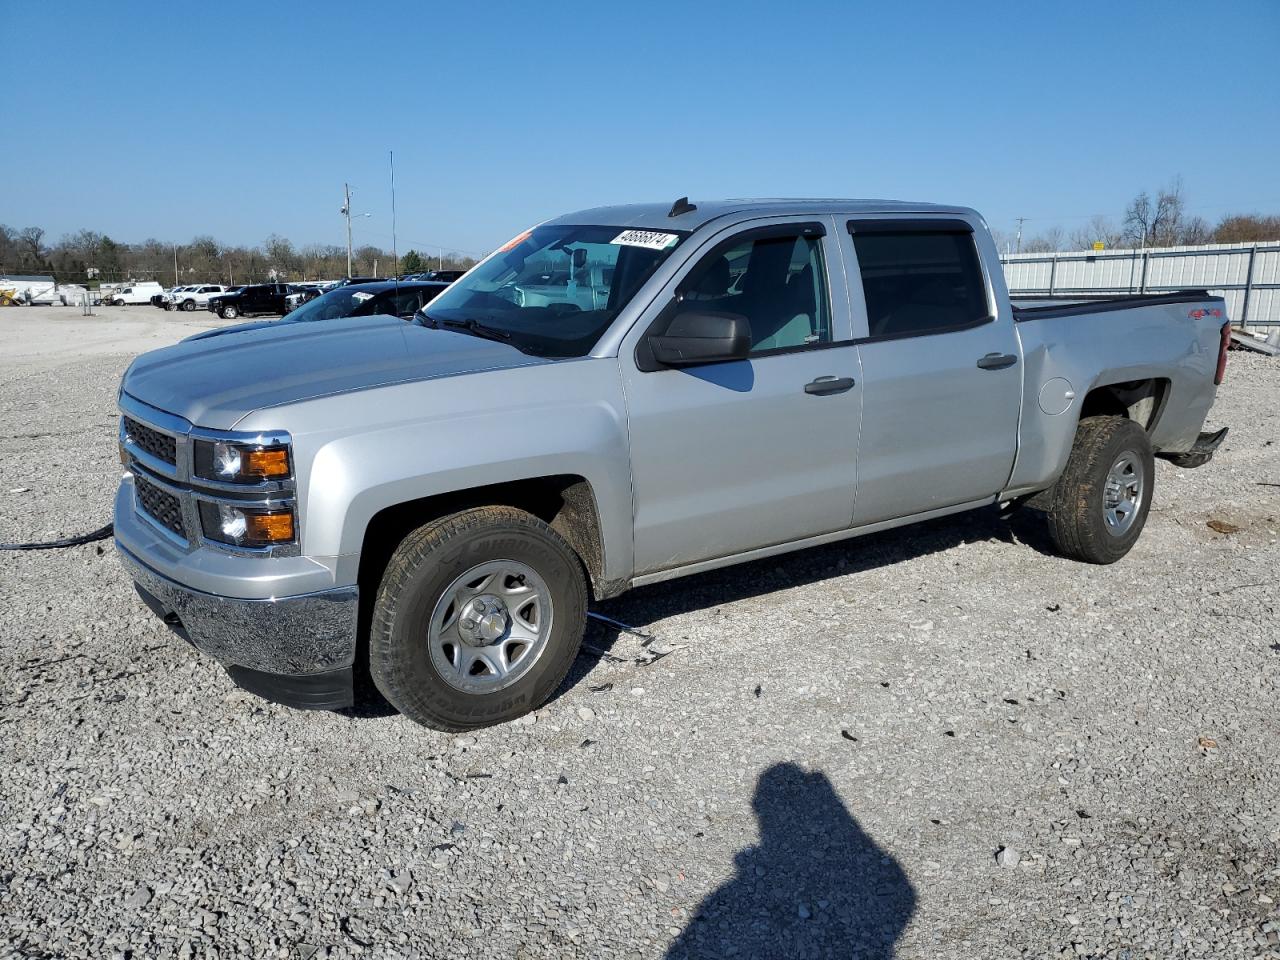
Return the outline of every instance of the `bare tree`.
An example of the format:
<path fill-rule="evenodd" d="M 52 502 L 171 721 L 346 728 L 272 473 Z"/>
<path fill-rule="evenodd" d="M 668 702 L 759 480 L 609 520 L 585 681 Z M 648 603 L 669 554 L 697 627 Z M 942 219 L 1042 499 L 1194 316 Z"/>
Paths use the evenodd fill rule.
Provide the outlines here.
<path fill-rule="evenodd" d="M 1180 176 L 1158 191 L 1154 199 L 1144 190 L 1126 208 L 1123 233 L 1126 242 L 1139 247 L 1184 245 L 1204 242 L 1210 232 L 1207 224 L 1201 217 L 1188 217 Z"/>
<path fill-rule="evenodd" d="M 1124 241 L 1122 232 L 1114 225 L 1110 219 L 1102 215 L 1094 215 L 1087 224 L 1073 231 L 1068 240 L 1070 248 L 1074 250 L 1087 250 L 1092 249 L 1095 243 L 1100 242 L 1109 248 L 1117 246 Z"/>
<path fill-rule="evenodd" d="M 30 270 L 42 269 L 46 266 L 43 244 L 44 229 L 33 226 L 29 226 L 19 231 L 16 237 L 21 269 Z"/>
<path fill-rule="evenodd" d="M 1061 227 L 1056 225 L 1043 231 L 1035 237 L 1025 241 L 1022 246 L 1024 252 L 1040 253 L 1057 252 L 1064 250 L 1064 233 Z"/>
<path fill-rule="evenodd" d="M 1258 242 L 1265 241 L 1280 240 L 1280 216 L 1275 215 L 1267 216 L 1256 214 L 1236 214 L 1224 216 L 1210 236 L 1210 242 L 1225 243 Z"/>

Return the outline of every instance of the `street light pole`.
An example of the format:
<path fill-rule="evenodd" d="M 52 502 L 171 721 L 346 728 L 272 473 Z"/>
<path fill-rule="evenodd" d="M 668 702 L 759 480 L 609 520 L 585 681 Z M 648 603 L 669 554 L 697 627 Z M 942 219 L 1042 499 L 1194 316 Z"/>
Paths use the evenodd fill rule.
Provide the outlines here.
<path fill-rule="evenodd" d="M 352 273 L 352 234 L 349 184 L 344 183 L 345 202 L 342 211 L 346 218 L 347 246 L 347 278 L 351 277 Z"/>

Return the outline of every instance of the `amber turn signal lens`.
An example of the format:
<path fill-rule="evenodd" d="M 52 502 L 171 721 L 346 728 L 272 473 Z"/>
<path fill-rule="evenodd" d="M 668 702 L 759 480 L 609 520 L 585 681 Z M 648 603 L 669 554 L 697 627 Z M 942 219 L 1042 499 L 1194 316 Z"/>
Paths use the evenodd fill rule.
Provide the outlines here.
<path fill-rule="evenodd" d="M 265 478 L 274 478 L 287 477 L 289 473 L 288 449 L 281 447 L 244 451 L 242 455 L 241 475 L 246 477 Z"/>
<path fill-rule="evenodd" d="M 291 542 L 294 537 L 294 528 L 292 511 L 246 514 L 246 539 L 250 541 L 269 543 Z"/>

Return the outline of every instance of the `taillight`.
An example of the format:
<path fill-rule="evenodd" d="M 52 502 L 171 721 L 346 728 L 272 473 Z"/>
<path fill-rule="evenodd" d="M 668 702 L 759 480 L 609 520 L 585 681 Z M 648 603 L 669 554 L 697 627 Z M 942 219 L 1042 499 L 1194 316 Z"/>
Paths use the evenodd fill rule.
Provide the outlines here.
<path fill-rule="evenodd" d="M 1214 385 L 1220 385 L 1224 379 L 1226 368 L 1228 351 L 1231 341 L 1231 325 L 1229 321 L 1222 326 L 1219 353 L 1214 381 Z"/>

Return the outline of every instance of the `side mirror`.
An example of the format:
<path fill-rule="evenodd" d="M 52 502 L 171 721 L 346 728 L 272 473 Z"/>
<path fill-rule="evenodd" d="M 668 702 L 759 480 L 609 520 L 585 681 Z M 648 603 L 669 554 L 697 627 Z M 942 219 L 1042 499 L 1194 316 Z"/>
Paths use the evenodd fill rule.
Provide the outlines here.
<path fill-rule="evenodd" d="M 665 333 L 647 337 L 655 361 L 667 366 L 686 366 L 746 359 L 753 343 L 748 319 L 740 314 L 691 309 L 679 312 L 673 318 Z"/>

